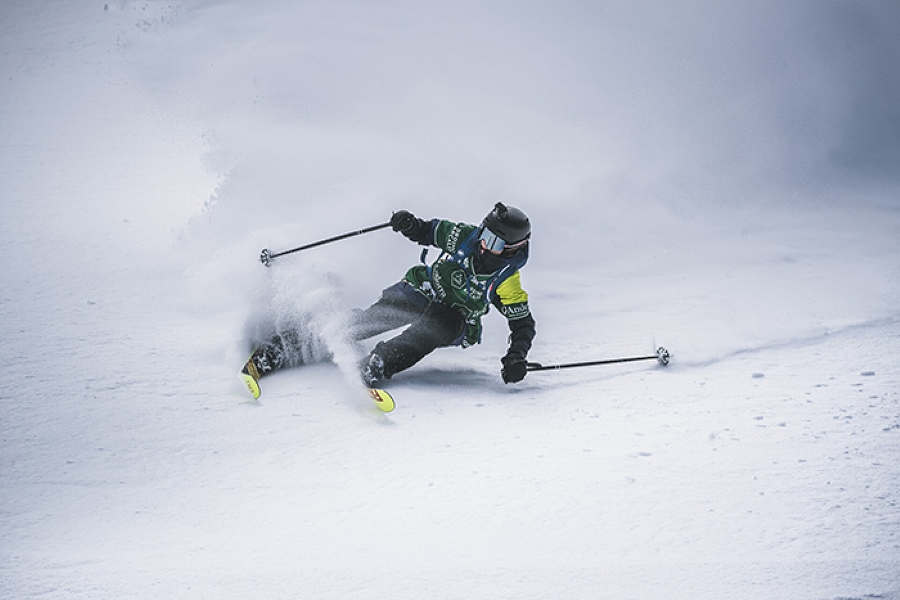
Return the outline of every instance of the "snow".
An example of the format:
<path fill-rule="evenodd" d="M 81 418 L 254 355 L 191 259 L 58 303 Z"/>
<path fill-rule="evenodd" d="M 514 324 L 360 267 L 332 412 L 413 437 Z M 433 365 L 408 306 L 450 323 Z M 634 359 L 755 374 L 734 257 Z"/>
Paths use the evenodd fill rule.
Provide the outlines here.
<path fill-rule="evenodd" d="M 886 2 L 807 4 L 636 3 L 180 2 L 9 2 L 0 6 L 0 274 L 0 361 L 8 367 L 0 391 L 0 596 L 7 598 L 900 598 L 900 162 L 900 41 L 900 10 Z M 257 256 L 386 221 L 393 209 L 473 223 L 498 200 L 524 208 L 534 220 L 533 258 L 522 274 L 539 328 L 531 360 L 554 363 L 643 355 L 664 344 L 674 355 L 668 368 L 646 362 L 530 374 L 520 385 L 503 386 L 498 373 L 507 333 L 501 316 L 489 314 L 482 346 L 440 351 L 390 381 L 397 411 L 381 415 L 347 377 L 347 350 L 335 346 L 341 366 L 323 363 L 266 377 L 260 402 L 252 402 L 236 376 L 257 320 L 305 315 L 319 323 L 351 306 L 365 306 L 418 260 L 419 248 L 385 230 L 260 265 Z"/>

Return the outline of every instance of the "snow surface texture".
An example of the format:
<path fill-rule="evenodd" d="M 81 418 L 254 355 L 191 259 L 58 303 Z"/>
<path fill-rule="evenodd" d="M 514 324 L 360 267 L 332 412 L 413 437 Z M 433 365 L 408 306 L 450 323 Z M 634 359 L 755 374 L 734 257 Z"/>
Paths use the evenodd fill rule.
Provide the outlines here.
<path fill-rule="evenodd" d="M 0 597 L 15 598 L 900 598 L 900 40 L 900 8 L 893 2 L 236 2 L 79 2 L 6 0 L 0 6 L 0 250 L 3 383 L 0 398 Z M 398 410 L 383 416 L 331 362 L 264 378 L 261 402 L 253 403 L 235 376 L 259 327 L 299 318 L 326 327 L 346 308 L 366 305 L 418 260 L 419 249 L 387 230 L 284 258 L 266 270 L 256 256 L 385 221 L 399 207 L 426 216 L 477 222 L 498 199 L 522 207 L 534 219 L 533 259 L 523 274 L 539 327 L 532 360 L 548 363 L 643 355 L 664 344 L 674 353 L 668 369 L 645 363 L 530 374 L 520 385 L 503 386 L 498 371 L 507 336 L 501 316 L 489 315 L 481 347 L 438 352 L 390 382 Z M 346 365 L 353 347 L 309 347 Z"/>

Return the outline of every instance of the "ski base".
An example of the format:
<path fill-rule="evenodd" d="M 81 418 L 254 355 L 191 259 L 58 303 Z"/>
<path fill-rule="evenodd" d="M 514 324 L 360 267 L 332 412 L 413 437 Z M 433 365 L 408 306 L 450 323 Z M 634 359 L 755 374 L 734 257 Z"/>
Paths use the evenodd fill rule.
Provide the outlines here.
<path fill-rule="evenodd" d="M 383 412 L 388 413 L 394 410 L 395 406 L 394 398 L 384 389 L 367 388 L 368 394 L 374 401 L 377 408 Z"/>

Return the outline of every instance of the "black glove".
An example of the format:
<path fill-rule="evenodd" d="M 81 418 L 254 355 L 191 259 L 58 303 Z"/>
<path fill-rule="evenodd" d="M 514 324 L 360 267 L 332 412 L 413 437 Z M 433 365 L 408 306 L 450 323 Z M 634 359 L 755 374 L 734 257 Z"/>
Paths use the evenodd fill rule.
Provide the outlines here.
<path fill-rule="evenodd" d="M 401 211 L 394 212 L 390 220 L 390 225 L 395 232 L 407 233 L 411 231 L 415 223 L 415 217 L 411 212 L 404 210 L 399 210 Z"/>
<path fill-rule="evenodd" d="M 506 384 L 519 382 L 524 379 L 527 373 L 527 363 L 525 359 L 520 357 L 507 355 L 501 359 L 502 364 L 501 375 L 503 380 Z"/>

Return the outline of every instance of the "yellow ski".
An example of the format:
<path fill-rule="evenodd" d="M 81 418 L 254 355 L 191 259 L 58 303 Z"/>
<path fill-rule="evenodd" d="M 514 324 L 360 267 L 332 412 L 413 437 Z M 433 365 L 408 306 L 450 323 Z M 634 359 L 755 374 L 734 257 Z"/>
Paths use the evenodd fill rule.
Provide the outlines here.
<path fill-rule="evenodd" d="M 260 374 L 258 370 L 251 359 L 244 365 L 239 374 L 241 379 L 254 399 L 259 399 L 261 392 L 259 382 Z M 386 390 L 378 389 L 366 388 L 369 395 L 375 403 L 376 407 L 383 412 L 388 413 L 395 409 L 395 403 L 392 397 Z"/>
<path fill-rule="evenodd" d="M 370 396 L 375 402 L 378 409 L 386 413 L 391 412 L 395 407 L 395 403 L 391 395 L 385 390 L 368 388 L 367 390 Z"/>
<path fill-rule="evenodd" d="M 252 360 L 248 360 L 240 372 L 240 377 L 252 395 L 254 399 L 258 399 L 261 393 L 258 381 L 260 376 Z"/>

